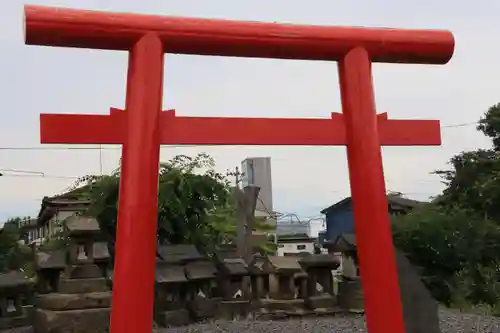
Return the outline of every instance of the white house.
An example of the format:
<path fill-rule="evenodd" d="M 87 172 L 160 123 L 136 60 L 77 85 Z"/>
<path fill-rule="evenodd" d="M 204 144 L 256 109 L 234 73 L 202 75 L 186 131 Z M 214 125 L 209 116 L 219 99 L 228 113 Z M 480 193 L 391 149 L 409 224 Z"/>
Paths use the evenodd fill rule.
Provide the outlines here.
<path fill-rule="evenodd" d="M 293 235 L 278 235 L 278 243 L 277 256 L 289 256 L 298 255 L 301 253 L 306 253 L 315 254 L 315 239 L 310 237 L 306 234 L 297 234 Z"/>

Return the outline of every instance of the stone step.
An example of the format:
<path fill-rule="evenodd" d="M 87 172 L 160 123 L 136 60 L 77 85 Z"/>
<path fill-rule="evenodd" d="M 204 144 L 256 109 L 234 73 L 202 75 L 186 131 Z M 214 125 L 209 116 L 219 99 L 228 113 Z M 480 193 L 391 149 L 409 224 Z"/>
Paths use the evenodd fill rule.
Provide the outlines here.
<path fill-rule="evenodd" d="M 13 328 L 23 327 L 31 325 L 31 321 L 29 317 L 30 316 L 25 315 L 24 316 L 12 317 L 8 317 L 0 318 L 0 331 L 1 331 Z"/>
<path fill-rule="evenodd" d="M 63 311 L 79 309 L 105 308 L 111 306 L 111 294 L 110 290 L 105 292 L 95 292 L 79 294 L 69 294 L 55 293 L 43 295 L 38 295 L 35 300 L 35 304 L 37 308 L 48 310 Z"/>
<path fill-rule="evenodd" d="M 34 326 L 36 332 L 41 333 L 109 333 L 109 327 L 111 308 L 101 308 L 99 309 L 72 310 L 64 311 L 54 311 L 50 310 L 36 309 L 35 313 Z"/>
<path fill-rule="evenodd" d="M 104 292 L 109 290 L 107 284 L 106 278 L 93 278 L 91 279 L 61 279 L 59 282 L 59 287 L 58 292 L 64 294 L 75 294 L 95 292 Z"/>
<path fill-rule="evenodd" d="M 180 310 L 164 311 L 158 312 L 155 316 L 155 320 L 158 325 L 162 327 L 175 326 L 179 326 L 188 325 L 191 321 L 188 309 L 178 309 Z"/>

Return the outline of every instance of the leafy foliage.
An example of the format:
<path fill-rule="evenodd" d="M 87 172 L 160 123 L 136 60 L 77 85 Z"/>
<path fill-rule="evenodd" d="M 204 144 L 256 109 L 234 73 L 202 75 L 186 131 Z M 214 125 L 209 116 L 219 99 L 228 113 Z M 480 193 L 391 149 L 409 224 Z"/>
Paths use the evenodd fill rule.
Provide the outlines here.
<path fill-rule="evenodd" d="M 477 129 L 492 139 L 492 148 L 463 152 L 454 156 L 450 160 L 451 170 L 437 171 L 447 188 L 431 204 L 417 209 L 407 216 L 394 218 L 393 225 L 394 240 L 397 246 L 407 253 L 412 261 L 421 268 L 424 280 L 435 297 L 444 304 L 462 307 L 477 306 L 500 309 L 500 188 L 500 103 L 490 108 L 480 120 Z"/>
<path fill-rule="evenodd" d="M 455 294 L 463 287 L 461 278 L 466 278 L 477 283 L 478 288 L 469 289 L 467 299 L 476 303 L 491 298 L 485 288 L 479 288 L 479 285 L 485 286 L 478 267 L 495 267 L 500 253 L 500 228 L 493 222 L 478 216 L 474 216 L 463 210 L 446 211 L 438 206 L 430 204 L 418 208 L 409 215 L 395 217 L 392 225 L 394 241 L 397 247 L 409 255 L 410 260 L 417 266 L 421 267 L 423 279 L 436 299 L 448 305 L 452 302 Z"/>
<path fill-rule="evenodd" d="M 214 170 L 215 164 L 214 160 L 207 154 L 199 154 L 193 158 L 182 155 L 177 156 L 167 162 L 161 163 L 159 169 L 158 220 L 157 240 L 159 244 L 174 244 L 191 243 L 196 245 L 203 252 L 210 253 L 214 251 L 217 244 L 229 243 L 233 241 L 236 230 L 236 207 L 231 195 L 229 183 L 223 175 Z M 117 211 L 120 180 L 120 168 L 109 175 L 97 176 L 86 176 L 76 182 L 75 187 L 80 188 L 81 195 L 90 199 L 92 203 L 87 213 L 97 218 L 110 246 L 110 253 L 114 255 L 114 245 L 116 233 Z M 262 229 L 264 224 L 257 221 L 257 226 Z"/>
<path fill-rule="evenodd" d="M 13 218 L 6 222 L 0 232 L 0 272 L 4 272 L 12 270 L 19 270 L 24 269 L 27 264 L 31 261 L 31 250 L 26 246 L 20 242 L 20 231 L 18 227 L 18 222 L 22 219 L 18 218 Z"/>

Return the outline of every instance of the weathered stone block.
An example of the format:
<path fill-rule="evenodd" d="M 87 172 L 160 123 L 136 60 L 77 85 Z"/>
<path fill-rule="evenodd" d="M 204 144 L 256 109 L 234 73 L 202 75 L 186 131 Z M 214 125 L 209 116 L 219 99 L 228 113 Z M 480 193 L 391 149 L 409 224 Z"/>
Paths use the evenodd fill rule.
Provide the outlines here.
<path fill-rule="evenodd" d="M 0 318 L 0 331 L 1 331 L 13 328 L 23 327 L 31 325 L 32 323 L 29 317 L 30 316 L 23 315 L 25 316 L 12 317 L 4 318 Z"/>
<path fill-rule="evenodd" d="M 217 319 L 224 319 L 228 320 L 246 318 L 250 311 L 250 301 L 246 300 L 237 301 L 239 300 L 235 300 L 233 301 L 222 301 L 218 306 L 217 311 L 215 315 Z"/>
<path fill-rule="evenodd" d="M 91 279 L 61 279 L 59 283 L 59 292 L 63 294 L 76 294 L 81 293 L 100 292 L 104 292 L 108 290 L 107 282 L 105 278 L 95 278 Z"/>
<path fill-rule="evenodd" d="M 163 327 L 188 325 L 191 322 L 188 310 L 186 309 L 178 309 L 180 310 L 165 311 L 157 313 L 155 320 L 157 324 Z"/>
<path fill-rule="evenodd" d="M 221 298 L 212 298 L 208 299 L 199 299 L 189 302 L 188 307 L 192 314 L 195 319 L 201 319 L 212 318 L 215 316 L 218 306 L 221 302 Z"/>
<path fill-rule="evenodd" d="M 339 283 L 338 296 L 338 305 L 342 308 L 346 310 L 360 310 L 364 309 L 364 301 L 362 289 L 361 280 L 359 279 L 353 280 L 343 281 Z"/>
<path fill-rule="evenodd" d="M 34 326 L 36 333 L 107 333 L 109 330 L 109 325 L 111 308 L 102 308 L 100 309 L 70 310 L 68 311 L 54 311 L 50 310 L 36 309 L 35 314 Z"/>
<path fill-rule="evenodd" d="M 85 265 L 71 265 L 67 267 L 65 272 L 67 279 L 80 279 L 95 278 L 99 278 L 104 277 L 101 269 L 97 265 L 93 264 L 89 264 Z"/>
<path fill-rule="evenodd" d="M 74 294 L 64 294 L 56 293 L 37 296 L 35 300 L 36 307 L 42 309 L 60 311 L 81 309 L 104 308 L 111 306 L 111 292 L 92 292 L 94 293 Z"/>
<path fill-rule="evenodd" d="M 320 295 L 316 296 L 309 297 L 305 300 L 305 304 L 307 308 L 312 309 L 323 309 L 334 308 L 337 304 L 337 300 L 335 296 L 329 295 Z"/>
<path fill-rule="evenodd" d="M 438 310 L 438 304 L 433 298 L 431 294 L 424 284 L 413 266 L 405 256 L 400 251 L 396 251 L 396 259 L 404 314 L 406 333 L 440 333 Z"/>
<path fill-rule="evenodd" d="M 269 311 L 286 310 L 294 310 L 305 307 L 304 306 L 304 300 L 302 299 L 284 300 L 266 299 L 262 299 L 261 301 L 262 307 Z"/>

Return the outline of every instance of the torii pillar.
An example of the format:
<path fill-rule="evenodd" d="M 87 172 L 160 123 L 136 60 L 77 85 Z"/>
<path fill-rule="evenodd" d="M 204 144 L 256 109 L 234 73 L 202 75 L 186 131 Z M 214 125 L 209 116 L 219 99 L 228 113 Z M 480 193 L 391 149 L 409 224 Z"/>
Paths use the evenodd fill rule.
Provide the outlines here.
<path fill-rule="evenodd" d="M 356 234 L 368 329 L 370 333 L 405 333 L 403 313 L 389 221 L 380 145 L 440 145 L 439 121 L 388 120 L 386 114 L 376 114 L 371 69 L 371 62 L 435 64 L 446 64 L 454 52 L 454 38 L 450 32 L 440 31 L 307 26 L 109 13 L 30 6 L 25 6 L 26 44 L 129 51 L 126 111 L 112 110 L 111 115 L 41 115 L 41 143 L 123 144 L 122 172 L 119 205 L 111 329 L 113 333 L 151 333 L 153 312 L 159 152 L 160 144 L 232 145 L 346 145 L 354 210 Z M 331 119 L 268 119 L 176 117 L 174 111 L 161 112 L 163 56 L 166 52 L 171 53 L 247 57 L 338 61 L 343 114 L 333 114 Z"/>

